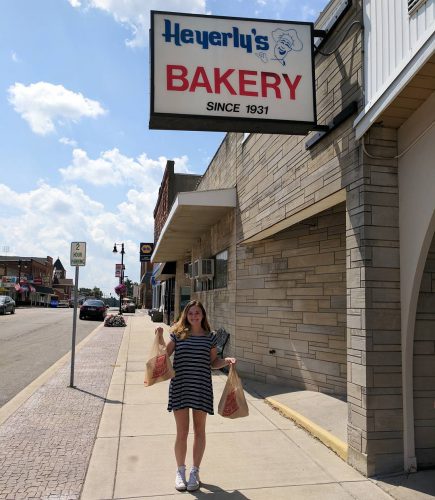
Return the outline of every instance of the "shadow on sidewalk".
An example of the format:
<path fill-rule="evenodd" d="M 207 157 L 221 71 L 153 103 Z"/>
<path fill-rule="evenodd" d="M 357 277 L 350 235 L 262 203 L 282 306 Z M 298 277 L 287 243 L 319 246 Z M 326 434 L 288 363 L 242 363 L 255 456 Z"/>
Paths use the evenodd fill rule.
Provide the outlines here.
<path fill-rule="evenodd" d="M 100 395 L 92 393 L 83 389 L 81 389 L 77 387 L 72 387 L 76 390 L 80 392 L 84 393 L 102 400 L 107 404 L 118 404 L 122 405 L 124 404 L 122 401 L 116 400 L 107 399 L 104 397 Z"/>
<path fill-rule="evenodd" d="M 404 500 L 412 497 L 417 499 L 429 497 L 435 497 L 435 469 L 426 469 L 410 474 L 401 474 L 378 476 L 374 478 L 379 486 L 395 498 L 398 499 Z"/>
<path fill-rule="evenodd" d="M 215 485 L 205 483 L 201 483 L 201 489 L 193 492 L 185 492 L 190 496 L 197 499 L 210 498 L 210 494 L 213 494 L 215 499 L 229 499 L 238 500 L 249 499 L 246 496 L 237 490 L 230 492 L 226 491 Z M 200 491 L 204 489 L 206 491 Z"/>
<path fill-rule="evenodd" d="M 316 391 L 309 391 L 305 389 L 300 388 L 296 388 L 289 385 L 283 385 L 267 383 L 268 384 L 245 378 L 243 380 L 243 384 L 244 390 L 253 396 L 264 398 L 288 394 L 294 393 L 298 393 L 302 394 L 310 392 L 316 393 Z M 342 401 L 346 401 L 346 396 L 342 395 L 332 394 L 324 394 L 332 399 L 336 399 Z"/>

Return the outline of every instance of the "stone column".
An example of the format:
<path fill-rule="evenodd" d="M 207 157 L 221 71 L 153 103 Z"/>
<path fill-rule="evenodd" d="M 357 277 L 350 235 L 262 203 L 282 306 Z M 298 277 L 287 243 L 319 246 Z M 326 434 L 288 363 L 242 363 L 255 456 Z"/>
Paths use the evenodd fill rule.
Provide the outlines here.
<path fill-rule="evenodd" d="M 370 158 L 360 150 L 360 161 L 347 185 L 346 257 L 347 279 L 347 351 L 348 373 L 348 429 L 349 463 L 369 477 L 375 474 L 403 470 L 403 426 L 402 405 L 399 256 L 399 204 L 398 189 L 397 148 L 396 130 L 373 126 L 365 137 L 366 149 L 370 155 L 387 159 Z"/>

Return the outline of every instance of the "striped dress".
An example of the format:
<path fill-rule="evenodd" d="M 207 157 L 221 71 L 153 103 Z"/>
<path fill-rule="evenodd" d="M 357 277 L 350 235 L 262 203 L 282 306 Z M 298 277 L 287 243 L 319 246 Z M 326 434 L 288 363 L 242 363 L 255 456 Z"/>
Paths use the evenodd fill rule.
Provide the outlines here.
<path fill-rule="evenodd" d="M 211 375 L 210 352 L 212 347 L 215 347 L 217 343 L 215 334 L 211 333 L 203 336 L 191 336 L 186 339 L 181 340 L 176 337 L 175 333 L 171 333 L 170 338 L 175 344 L 173 367 L 175 371 L 175 377 L 170 381 L 169 394 L 168 411 L 176 410 L 186 408 L 190 408 L 204 411 L 213 416 L 213 391 Z"/>

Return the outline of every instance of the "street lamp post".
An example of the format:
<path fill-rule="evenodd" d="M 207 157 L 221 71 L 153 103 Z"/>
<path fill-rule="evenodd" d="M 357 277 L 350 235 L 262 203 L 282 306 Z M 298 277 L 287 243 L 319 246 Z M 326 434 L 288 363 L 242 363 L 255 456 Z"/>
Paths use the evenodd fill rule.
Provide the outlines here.
<path fill-rule="evenodd" d="M 120 250 L 121 256 L 121 263 L 120 278 L 119 285 L 123 284 L 124 274 L 123 258 L 125 253 L 124 248 L 124 243 L 114 243 L 113 253 L 117 253 L 118 251 L 117 247 L 120 245 L 121 247 L 121 252 Z M 119 315 L 122 315 L 122 294 L 120 291 L 119 300 Z"/>
<path fill-rule="evenodd" d="M 20 285 L 21 277 L 21 273 L 22 259 L 19 259 L 18 262 L 18 285 Z"/>

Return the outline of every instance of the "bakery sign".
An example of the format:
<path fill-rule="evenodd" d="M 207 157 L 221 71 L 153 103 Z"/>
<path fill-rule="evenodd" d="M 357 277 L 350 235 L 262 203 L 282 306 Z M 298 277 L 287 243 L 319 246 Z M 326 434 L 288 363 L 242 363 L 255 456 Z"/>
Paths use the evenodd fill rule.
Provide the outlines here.
<path fill-rule="evenodd" d="M 295 134 L 305 134 L 316 126 L 316 117 L 313 56 L 313 23 L 277 21 L 151 11 L 150 50 L 151 63 L 150 116 L 150 129 L 161 129 L 228 131 Z"/>

